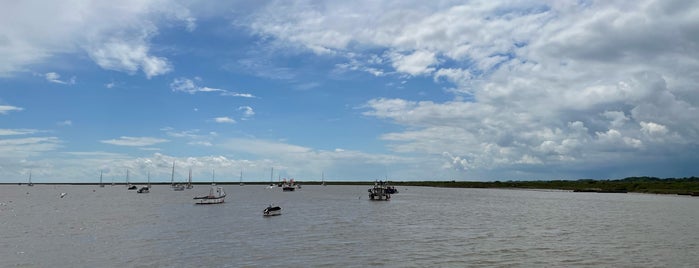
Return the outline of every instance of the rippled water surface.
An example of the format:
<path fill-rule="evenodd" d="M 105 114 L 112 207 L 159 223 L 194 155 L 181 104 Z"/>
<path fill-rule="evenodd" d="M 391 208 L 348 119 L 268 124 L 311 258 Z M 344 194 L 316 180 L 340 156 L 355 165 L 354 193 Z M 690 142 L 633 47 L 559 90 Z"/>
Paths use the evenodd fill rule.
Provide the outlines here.
<path fill-rule="evenodd" d="M 696 267 L 699 257 L 699 198 L 640 194 L 611 194 L 485 189 L 455 189 L 416 187 L 399 187 L 400 192 L 389 202 L 368 201 L 367 186 L 305 186 L 297 192 L 282 192 L 280 188 L 269 189 L 259 185 L 224 185 L 228 195 L 224 204 L 199 206 L 191 198 L 208 192 L 208 185 L 176 193 L 166 186 L 154 186 L 150 194 L 138 194 L 121 186 L 112 187 L 52 185 L 21 186 L 1 185 L 0 190 L 0 267 L 306 267 L 311 266 L 340 267 L 390 266 L 407 267 L 490 267 L 494 266 L 557 267 L 583 266 L 620 267 Z M 262 211 L 271 202 L 283 207 L 282 216 L 262 217 Z"/>

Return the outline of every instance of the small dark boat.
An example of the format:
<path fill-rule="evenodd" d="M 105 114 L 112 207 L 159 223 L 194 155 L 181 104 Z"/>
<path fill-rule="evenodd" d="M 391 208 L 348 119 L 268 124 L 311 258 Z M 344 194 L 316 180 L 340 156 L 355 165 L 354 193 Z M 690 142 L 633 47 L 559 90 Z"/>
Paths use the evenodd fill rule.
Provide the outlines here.
<path fill-rule="evenodd" d="M 129 185 L 127 189 L 130 190 L 136 190 L 139 188 L 135 185 Z"/>
<path fill-rule="evenodd" d="M 263 216 L 274 216 L 281 215 L 281 208 L 282 207 L 269 205 L 268 207 L 263 210 Z"/>
<path fill-rule="evenodd" d="M 138 188 L 137 193 L 149 193 L 149 187 L 143 187 L 139 189 Z"/>

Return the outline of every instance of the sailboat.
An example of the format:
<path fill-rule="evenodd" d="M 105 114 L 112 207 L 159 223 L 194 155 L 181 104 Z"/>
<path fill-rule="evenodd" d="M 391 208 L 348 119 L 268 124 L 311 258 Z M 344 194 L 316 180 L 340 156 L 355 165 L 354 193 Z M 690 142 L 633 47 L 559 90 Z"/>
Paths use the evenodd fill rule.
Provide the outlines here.
<path fill-rule="evenodd" d="M 175 166 L 175 162 L 173 161 L 172 171 L 171 176 L 171 187 L 172 187 L 174 191 L 183 191 L 185 188 L 185 186 L 178 183 L 179 184 L 175 184 L 174 182 Z"/>
<path fill-rule="evenodd" d="M 31 170 L 30 169 L 28 183 L 27 185 L 30 186 L 34 186 L 34 185 L 31 180 L 32 176 Z"/>
<path fill-rule="evenodd" d="M 327 186 L 324 180 L 324 173 L 323 171 L 322 176 L 321 185 L 323 186 Z"/>
<path fill-rule="evenodd" d="M 191 189 L 193 188 L 192 181 L 192 171 L 190 167 L 189 171 L 188 184 L 187 182 L 186 189 Z"/>
<path fill-rule="evenodd" d="M 129 171 L 127 168 L 126 179 L 127 189 L 130 190 L 137 190 L 137 186 L 136 185 L 132 185 L 129 181 Z"/>
<path fill-rule="evenodd" d="M 273 182 L 273 166 L 271 169 L 270 181 L 270 185 L 266 188 L 273 188 L 275 186 Z"/>
<path fill-rule="evenodd" d="M 243 177 L 242 170 L 241 168 L 240 175 L 240 181 L 239 185 L 242 186 L 244 186 L 244 184 L 242 180 Z"/>
<path fill-rule="evenodd" d="M 148 179 L 147 186 L 141 188 L 136 192 L 139 193 L 149 193 L 150 185 L 150 172 L 148 172 Z"/>
<path fill-rule="evenodd" d="M 100 183 L 101 184 L 98 186 L 103 188 L 104 186 L 102 178 L 103 177 L 102 174 L 103 176 L 103 171 L 100 171 Z"/>

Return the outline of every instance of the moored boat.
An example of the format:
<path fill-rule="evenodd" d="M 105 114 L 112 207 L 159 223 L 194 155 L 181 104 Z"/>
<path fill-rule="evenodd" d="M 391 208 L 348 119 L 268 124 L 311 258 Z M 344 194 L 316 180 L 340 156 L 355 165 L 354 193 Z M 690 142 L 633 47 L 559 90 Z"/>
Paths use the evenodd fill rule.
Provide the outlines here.
<path fill-rule="evenodd" d="M 376 181 L 373 187 L 373 188 L 368 189 L 369 195 L 370 200 L 382 201 L 386 201 L 390 200 L 391 196 L 392 195 L 388 192 L 386 182 L 380 181 Z"/>
<path fill-rule="evenodd" d="M 263 216 L 274 216 L 281 215 L 281 207 L 277 206 L 274 206 L 270 204 L 268 207 L 263 210 Z"/>
<path fill-rule="evenodd" d="M 215 204 L 224 203 L 226 195 L 226 194 L 223 188 L 219 186 L 220 187 L 215 187 L 215 184 L 212 184 L 209 194 L 205 196 L 194 197 L 193 199 L 197 200 L 195 204 Z"/>

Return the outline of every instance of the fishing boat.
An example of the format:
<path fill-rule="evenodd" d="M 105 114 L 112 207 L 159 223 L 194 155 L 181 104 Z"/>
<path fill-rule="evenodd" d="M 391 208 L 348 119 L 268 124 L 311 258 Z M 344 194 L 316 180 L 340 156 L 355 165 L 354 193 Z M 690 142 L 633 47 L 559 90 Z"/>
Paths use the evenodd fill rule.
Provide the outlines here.
<path fill-rule="evenodd" d="M 369 195 L 370 200 L 382 201 L 386 201 L 390 200 L 391 196 L 387 189 L 388 189 L 387 186 L 386 182 L 381 181 L 377 181 L 372 188 L 368 189 Z"/>
<path fill-rule="evenodd" d="M 281 215 L 281 207 L 277 206 L 273 206 L 271 203 L 268 207 L 263 210 L 263 216 L 276 216 Z"/>
<path fill-rule="evenodd" d="M 297 189 L 297 185 L 295 183 L 293 178 L 291 179 L 287 182 L 286 177 L 284 180 L 283 178 L 282 189 L 284 191 L 294 191 Z"/>
<path fill-rule="evenodd" d="M 224 202 L 226 195 L 224 190 L 223 187 L 217 187 L 214 185 L 212 185 L 209 194 L 204 196 L 194 197 L 195 201 L 196 199 L 196 204 L 201 204 L 199 205 L 208 204 L 215 204 L 224 203 Z"/>

